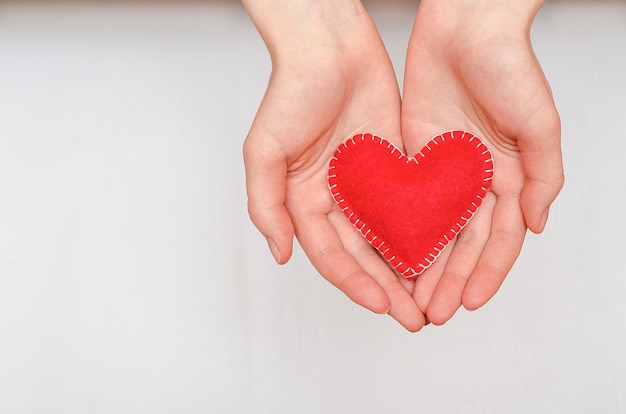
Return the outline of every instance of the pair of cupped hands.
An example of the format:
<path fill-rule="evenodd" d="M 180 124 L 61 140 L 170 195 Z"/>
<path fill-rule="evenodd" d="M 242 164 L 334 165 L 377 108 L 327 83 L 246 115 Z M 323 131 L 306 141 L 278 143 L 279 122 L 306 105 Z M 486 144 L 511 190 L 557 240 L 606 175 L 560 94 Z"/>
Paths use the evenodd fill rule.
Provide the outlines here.
<path fill-rule="evenodd" d="M 521 251 L 527 228 L 538 234 L 545 228 L 549 207 L 562 187 L 564 179 L 560 145 L 560 121 L 550 89 L 530 44 L 530 26 L 542 3 L 525 0 L 499 1 L 421 0 L 407 51 L 402 99 L 390 59 L 374 23 L 359 0 L 243 0 L 244 5 L 269 50 L 273 68 L 265 95 L 243 146 L 250 218 L 267 240 L 275 260 L 282 265 L 291 258 L 294 235 L 318 272 L 355 302 L 376 313 L 387 313 L 410 331 L 417 331 L 430 322 L 438 325 L 447 322 L 462 305 L 470 311 L 481 307 L 497 292 Z M 494 156 L 495 172 L 492 185 L 476 215 L 428 269 L 414 281 L 407 281 L 396 273 L 349 222 L 332 198 L 327 183 L 327 166 L 337 146 L 355 134 L 369 132 L 386 138 L 411 157 L 432 137 L 450 129 L 463 129 L 481 137 Z"/>

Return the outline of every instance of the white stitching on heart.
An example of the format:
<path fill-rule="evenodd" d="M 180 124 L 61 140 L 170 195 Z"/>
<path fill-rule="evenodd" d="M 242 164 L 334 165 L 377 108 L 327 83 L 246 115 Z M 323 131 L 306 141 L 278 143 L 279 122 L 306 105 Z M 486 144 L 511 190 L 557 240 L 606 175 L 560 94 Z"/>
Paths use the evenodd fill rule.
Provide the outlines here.
<path fill-rule="evenodd" d="M 476 195 L 476 201 L 471 202 L 471 209 L 466 209 L 470 217 L 461 216 L 459 222 L 442 235 L 442 240 L 438 241 L 426 255 L 418 261 L 417 265 L 421 269 L 415 269 L 400 260 L 396 261 L 396 255 L 389 257 L 390 247 L 385 245 L 386 241 L 379 238 L 366 223 L 359 219 L 356 215 L 340 196 L 340 192 L 335 181 L 337 177 L 332 171 L 335 167 L 334 163 L 338 160 L 337 156 L 342 154 L 341 147 L 349 149 L 349 143 L 356 146 L 358 140 L 364 141 L 368 138 L 375 142 L 377 138 L 381 146 L 386 143 L 393 156 L 397 150 L 400 154 L 397 159 L 406 158 L 406 163 L 413 162 L 419 164 L 417 156 L 426 157 L 423 151 L 428 152 L 432 151 L 430 143 L 437 145 L 441 142 L 445 142 L 446 138 L 463 140 L 469 137 L 468 142 L 477 141 L 476 148 L 486 147 L 480 154 L 489 157 L 483 162 L 492 164 L 491 168 L 483 170 L 487 176 L 482 180 L 486 182 L 492 180 L 494 172 L 493 159 L 489 150 L 479 138 L 465 131 L 448 131 L 432 138 L 421 151 L 411 158 L 407 157 L 391 142 L 372 134 L 358 134 L 347 140 L 337 148 L 329 166 L 328 180 L 329 188 L 333 197 L 348 219 L 370 244 L 378 250 L 381 254 L 398 272 L 408 279 L 412 279 L 418 276 L 430 267 L 447 246 L 473 217 L 482 203 L 482 199 L 488 190 L 485 186 L 481 186 L 482 195 Z M 448 237 L 449 232 L 453 234 L 452 238 Z"/>

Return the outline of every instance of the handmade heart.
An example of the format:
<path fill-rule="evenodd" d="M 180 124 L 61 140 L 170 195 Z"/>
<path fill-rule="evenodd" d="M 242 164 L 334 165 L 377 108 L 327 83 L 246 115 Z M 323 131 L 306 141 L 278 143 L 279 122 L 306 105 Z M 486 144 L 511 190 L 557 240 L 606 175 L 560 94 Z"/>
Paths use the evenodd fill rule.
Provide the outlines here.
<path fill-rule="evenodd" d="M 329 166 L 328 181 L 332 196 L 353 225 L 374 246 L 396 271 L 408 279 L 415 278 L 427 269 L 470 220 L 474 216 L 491 184 L 493 173 L 493 160 L 490 151 L 479 138 L 470 133 L 462 131 L 450 131 L 434 137 L 412 158 L 406 156 L 389 141 L 371 134 L 359 134 L 348 140 L 337 148 Z"/>

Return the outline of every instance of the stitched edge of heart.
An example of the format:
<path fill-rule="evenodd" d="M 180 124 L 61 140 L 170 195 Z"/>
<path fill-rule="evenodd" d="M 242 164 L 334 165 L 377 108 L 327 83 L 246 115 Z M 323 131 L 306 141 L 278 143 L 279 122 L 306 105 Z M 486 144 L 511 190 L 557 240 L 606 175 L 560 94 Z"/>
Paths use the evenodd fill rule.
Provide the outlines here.
<path fill-rule="evenodd" d="M 338 146 L 329 164 L 328 177 L 328 185 L 333 198 L 345 215 L 353 225 L 372 246 L 376 248 L 379 252 L 396 271 L 409 280 L 416 278 L 432 265 L 446 247 L 469 222 L 475 214 L 482 203 L 483 199 L 491 185 L 494 171 L 494 163 L 492 155 L 487 146 L 476 136 L 466 131 L 455 130 L 442 133 L 434 137 L 413 157 L 408 157 L 391 142 L 381 137 L 368 133 L 355 135 Z M 477 141 L 476 145 L 477 149 L 485 148 L 479 155 L 484 158 L 485 166 L 483 179 L 485 183 L 474 197 L 475 199 L 467 209 L 468 218 L 461 214 L 460 219 L 442 237 L 418 263 L 420 269 L 415 269 L 410 266 L 401 258 L 396 255 L 393 247 L 372 230 L 369 224 L 361 220 L 355 212 L 342 197 L 338 187 L 337 176 L 332 172 L 343 148 L 347 149 L 356 145 L 358 140 L 363 141 L 367 139 L 379 140 L 380 145 L 386 146 L 392 155 L 398 152 L 398 159 L 419 164 L 418 157 L 425 158 L 428 153 L 432 151 L 431 145 L 438 145 L 448 139 L 466 139 L 470 142 Z"/>

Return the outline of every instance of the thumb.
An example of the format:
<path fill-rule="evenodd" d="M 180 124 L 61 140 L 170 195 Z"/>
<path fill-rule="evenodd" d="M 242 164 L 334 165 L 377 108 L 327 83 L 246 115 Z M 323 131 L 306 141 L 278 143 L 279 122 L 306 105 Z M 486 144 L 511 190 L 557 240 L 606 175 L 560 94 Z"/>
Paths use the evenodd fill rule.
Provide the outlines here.
<path fill-rule="evenodd" d="M 257 132 L 253 127 L 244 143 L 243 153 L 246 177 L 246 184 L 248 199 L 248 210 L 250 218 L 259 231 L 266 237 L 271 253 L 278 264 L 284 264 L 290 259 L 292 252 L 294 228 L 287 210 L 284 204 L 287 168 L 287 163 L 281 147 L 276 142 Z"/>
<path fill-rule="evenodd" d="M 550 110 L 538 112 L 522 131 L 518 140 L 522 161 L 526 175 L 520 202 L 526 224 L 530 230 L 536 233 L 542 232 L 547 221 L 549 208 L 564 184 L 564 177 L 560 139 L 560 121 L 556 110 L 553 106 Z"/>

